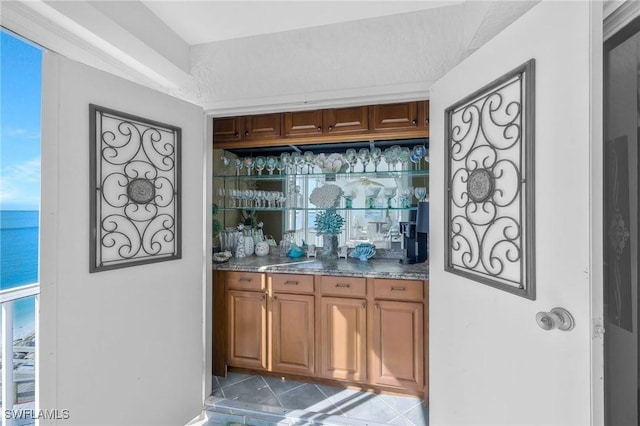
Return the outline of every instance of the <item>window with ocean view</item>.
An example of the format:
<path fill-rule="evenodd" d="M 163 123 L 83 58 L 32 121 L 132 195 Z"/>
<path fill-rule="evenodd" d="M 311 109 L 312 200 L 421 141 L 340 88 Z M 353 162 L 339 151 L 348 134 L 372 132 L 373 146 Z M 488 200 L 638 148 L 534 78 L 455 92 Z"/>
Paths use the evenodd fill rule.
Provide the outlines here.
<path fill-rule="evenodd" d="M 41 80 L 42 52 L 40 48 L 2 29 L 0 33 L 1 100 L 0 109 L 0 300 L 2 304 L 2 325 L 0 329 L 2 350 L 2 400 L 3 424 L 25 425 L 34 423 L 28 419 L 6 419 L 6 409 L 34 409 L 35 387 L 36 314 L 39 274 L 40 152 Z"/>

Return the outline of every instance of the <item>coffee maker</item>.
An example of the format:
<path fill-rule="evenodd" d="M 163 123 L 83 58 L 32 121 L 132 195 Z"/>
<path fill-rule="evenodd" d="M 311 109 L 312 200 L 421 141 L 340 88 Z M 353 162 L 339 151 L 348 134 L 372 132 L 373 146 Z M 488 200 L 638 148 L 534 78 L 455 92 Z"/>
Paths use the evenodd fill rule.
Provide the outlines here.
<path fill-rule="evenodd" d="M 428 257 L 428 250 L 427 243 L 428 239 L 429 217 L 429 202 L 419 202 L 417 211 L 411 211 L 410 217 L 410 221 L 406 222 L 400 222 L 400 231 L 403 236 L 404 246 L 406 250 L 406 257 L 399 261 L 403 264 L 409 264 L 422 263 L 426 261 Z"/>

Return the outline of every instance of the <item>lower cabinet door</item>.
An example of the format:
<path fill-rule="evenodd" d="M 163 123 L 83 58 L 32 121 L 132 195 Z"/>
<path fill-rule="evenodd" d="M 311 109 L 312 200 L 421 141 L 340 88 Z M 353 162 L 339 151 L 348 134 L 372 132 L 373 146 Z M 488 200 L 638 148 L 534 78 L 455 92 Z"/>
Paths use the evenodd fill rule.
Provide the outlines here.
<path fill-rule="evenodd" d="M 228 357 L 228 364 L 232 366 L 263 369 L 267 369 L 267 319 L 266 298 L 264 292 L 258 292 L 227 290 L 227 297 L 228 320 L 229 328 Z"/>
<path fill-rule="evenodd" d="M 421 390 L 424 386 L 425 366 L 424 358 L 423 307 L 421 303 L 391 301 L 376 301 L 374 306 L 373 365 L 374 374 L 373 383 L 381 385 L 399 386 L 409 389 Z"/>
<path fill-rule="evenodd" d="M 272 370 L 275 371 L 306 375 L 313 375 L 315 371 L 315 358 L 314 353 L 315 327 L 314 323 L 315 319 L 314 296 L 310 295 L 284 294 L 277 293 L 273 296 L 271 308 L 271 327 L 272 333 L 271 354 Z"/>
<path fill-rule="evenodd" d="M 361 381 L 366 381 L 366 301 L 362 299 L 323 297 L 321 301 L 321 311 L 320 315 L 321 325 L 320 351 L 321 355 L 321 375 L 325 377 Z"/>

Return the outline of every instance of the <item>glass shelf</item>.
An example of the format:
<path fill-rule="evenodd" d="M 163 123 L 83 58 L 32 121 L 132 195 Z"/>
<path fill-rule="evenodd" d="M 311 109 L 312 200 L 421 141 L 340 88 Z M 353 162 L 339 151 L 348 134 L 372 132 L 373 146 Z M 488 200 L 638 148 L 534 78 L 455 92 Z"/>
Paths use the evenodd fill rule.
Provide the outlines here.
<path fill-rule="evenodd" d="M 353 178 L 359 178 L 363 177 L 372 178 L 392 178 L 408 176 L 423 177 L 429 176 L 429 170 L 420 169 L 422 170 L 411 170 L 381 171 L 376 172 L 372 171 L 362 172 L 316 173 L 281 174 L 276 174 L 270 175 L 264 171 L 262 175 L 255 174 L 255 172 L 250 175 L 242 174 L 238 176 L 234 174 L 218 175 L 213 176 L 214 179 L 218 178 L 232 180 L 272 181 L 281 181 L 291 177 L 302 178 L 321 178 L 334 177 L 341 180 Z M 227 172 L 232 171 L 229 168 Z"/>
<path fill-rule="evenodd" d="M 256 207 L 218 207 L 218 211 L 254 211 L 258 212 L 263 211 L 279 212 L 294 211 L 323 211 L 328 209 L 314 207 L 312 208 L 284 207 L 280 208 Z M 386 210 L 399 212 L 417 210 L 417 206 L 411 206 L 413 207 L 401 208 L 375 207 L 373 208 L 358 207 L 354 208 L 338 207 L 334 209 L 337 211 L 375 211 Z"/>

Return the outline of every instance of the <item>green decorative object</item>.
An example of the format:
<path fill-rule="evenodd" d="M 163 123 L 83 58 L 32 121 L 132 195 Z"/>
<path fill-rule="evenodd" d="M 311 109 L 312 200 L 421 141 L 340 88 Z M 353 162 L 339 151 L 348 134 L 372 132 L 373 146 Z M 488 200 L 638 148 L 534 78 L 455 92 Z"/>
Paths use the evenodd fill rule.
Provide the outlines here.
<path fill-rule="evenodd" d="M 337 235 L 341 232 L 344 221 L 343 217 L 336 213 L 335 209 L 327 209 L 327 210 L 316 215 L 315 226 L 317 234 L 323 236 L 323 246 L 319 257 L 324 260 L 328 260 L 337 259 L 337 252 L 338 242 Z"/>

